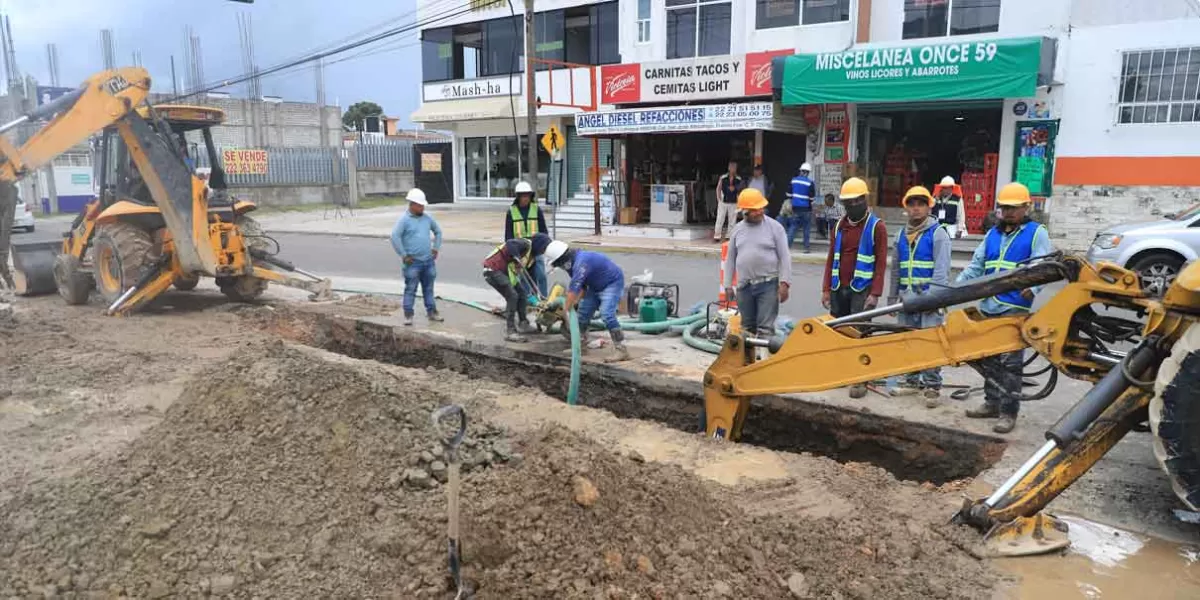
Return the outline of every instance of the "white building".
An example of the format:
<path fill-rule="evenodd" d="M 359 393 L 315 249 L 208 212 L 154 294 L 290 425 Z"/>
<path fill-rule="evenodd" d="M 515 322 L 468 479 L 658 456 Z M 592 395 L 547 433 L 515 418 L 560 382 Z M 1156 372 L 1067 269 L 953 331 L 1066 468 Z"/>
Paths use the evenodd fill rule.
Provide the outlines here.
<path fill-rule="evenodd" d="M 752 163 L 762 162 L 773 185 L 772 205 L 777 207 L 798 164 L 816 164 L 822 193 L 831 192 L 850 174 L 868 179 L 881 213 L 898 217 L 900 198 L 909 185 L 932 186 L 947 174 L 962 184 L 973 225 L 986 213 L 997 188 L 1013 179 L 1028 184 L 1048 216 L 1052 235 L 1059 246 L 1081 250 L 1104 225 L 1176 211 L 1200 199 L 1200 7 L 1192 0 L 620 0 L 607 2 L 537 0 L 537 59 L 597 66 L 594 89 L 587 68 L 538 70 L 534 88 L 545 105 L 537 112 L 539 133 L 555 125 L 567 137 L 562 178 L 543 154 L 539 187 L 552 198 L 586 197 L 593 176 L 591 139 L 599 139 L 606 221 L 624 207 L 641 207 L 640 221 L 668 224 L 711 222 L 716 178 L 733 158 L 747 177 Z M 453 131 L 456 200 L 507 202 L 525 156 L 516 138 L 525 134 L 523 75 L 523 46 L 518 3 L 516 21 L 507 2 L 483 2 L 478 9 L 423 30 L 423 97 L 413 120 Z M 421 19 L 437 16 L 441 3 L 421 0 Z M 551 104 L 590 105 L 589 113 Z"/>

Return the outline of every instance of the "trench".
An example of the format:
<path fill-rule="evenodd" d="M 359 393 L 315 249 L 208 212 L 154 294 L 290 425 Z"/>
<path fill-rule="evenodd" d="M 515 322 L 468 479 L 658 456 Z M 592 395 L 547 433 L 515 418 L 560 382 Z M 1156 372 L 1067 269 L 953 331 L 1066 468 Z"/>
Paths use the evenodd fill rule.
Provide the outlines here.
<path fill-rule="evenodd" d="M 1004 439 L 841 408 L 790 397 L 768 396 L 755 398 L 745 424 L 742 442 L 775 450 L 820 455 L 842 462 L 869 463 L 887 470 L 899 479 L 940 484 L 977 475 L 1000 460 L 1006 445 Z M 532 387 L 561 400 L 567 393 L 570 359 L 557 350 L 517 349 L 509 346 L 447 337 L 361 318 L 278 310 L 256 325 L 293 341 L 356 358 L 369 359 L 412 368 L 442 368 L 507 385 Z M 701 382 L 607 365 L 584 362 L 580 380 L 580 403 L 609 411 L 620 417 L 653 421 L 681 431 L 696 432 L 701 430 L 702 391 Z"/>

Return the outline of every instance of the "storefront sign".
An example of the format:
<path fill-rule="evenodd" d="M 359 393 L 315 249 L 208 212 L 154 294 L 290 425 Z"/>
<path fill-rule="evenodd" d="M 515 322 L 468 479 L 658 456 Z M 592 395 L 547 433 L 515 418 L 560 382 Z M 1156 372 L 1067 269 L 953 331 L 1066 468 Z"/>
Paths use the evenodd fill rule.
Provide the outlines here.
<path fill-rule="evenodd" d="M 426 173 L 433 172 L 442 172 L 442 155 L 439 153 L 421 153 L 421 171 Z"/>
<path fill-rule="evenodd" d="M 733 131 L 763 129 L 773 129 L 773 105 L 769 101 L 739 104 L 677 107 L 656 109 L 629 109 L 590 113 L 575 114 L 575 124 L 579 135 L 603 135 L 637 133 L 700 131 Z"/>
<path fill-rule="evenodd" d="M 826 107 L 825 118 L 825 141 L 824 162 L 831 164 L 839 164 L 846 162 L 846 151 L 848 146 L 849 128 L 847 113 L 847 108 L 845 104 L 831 104 Z"/>
<path fill-rule="evenodd" d="M 223 166 L 226 173 L 231 174 L 248 174 L 263 175 L 268 173 L 268 165 L 269 153 L 265 150 L 239 149 L 224 149 L 222 153 Z"/>
<path fill-rule="evenodd" d="M 882 102 L 936 100 L 984 99 L 1033 96 L 1037 84 L 1043 48 L 1043 38 L 1013 38 L 849 50 L 835 53 L 796 55 L 785 60 L 783 91 L 783 104 L 788 106 L 832 102 Z"/>
<path fill-rule="evenodd" d="M 423 86 L 423 100 L 427 102 L 445 100 L 453 100 L 512 95 L 521 93 L 519 81 L 523 75 L 518 75 L 490 78 L 428 83 Z"/>
<path fill-rule="evenodd" d="M 702 57 L 645 63 L 610 65 L 601 68 L 601 99 L 603 104 L 626 104 L 630 103 L 679 101 L 771 95 L 771 58 L 792 54 L 791 49 L 737 55 Z"/>

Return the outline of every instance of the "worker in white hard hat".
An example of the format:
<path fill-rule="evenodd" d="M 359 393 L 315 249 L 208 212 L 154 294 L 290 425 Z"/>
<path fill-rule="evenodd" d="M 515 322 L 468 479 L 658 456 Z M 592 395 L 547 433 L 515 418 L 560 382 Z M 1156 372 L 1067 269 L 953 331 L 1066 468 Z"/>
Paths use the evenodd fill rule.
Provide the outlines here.
<path fill-rule="evenodd" d="M 506 214 L 504 240 L 530 238 L 539 233 L 549 233 L 544 214 L 539 208 L 533 187 L 525 181 L 520 181 L 515 185 L 513 202 Z M 536 284 L 542 297 L 548 294 L 548 286 L 545 269 L 541 261 L 535 261 L 530 273 Z M 527 290 L 529 294 L 534 290 Z"/>
<path fill-rule="evenodd" d="M 811 252 L 810 243 L 813 209 L 813 204 L 817 191 L 816 184 L 810 177 L 812 166 L 806 162 L 800 166 L 797 176 L 791 180 L 789 198 L 792 216 L 787 227 L 787 239 L 789 250 L 794 240 L 797 228 L 803 230 L 803 244 L 805 253 Z"/>
<path fill-rule="evenodd" d="M 570 247 L 566 242 L 555 240 L 546 248 L 545 259 L 553 268 L 562 268 L 571 276 L 564 308 L 568 310 L 578 306 L 577 317 L 582 338 L 580 346 L 587 348 L 588 327 L 597 309 L 613 343 L 614 353 L 605 362 L 614 362 L 628 360 L 630 356 L 624 341 L 624 336 L 616 313 L 624 291 L 624 276 L 621 268 L 605 255 L 599 252 L 578 250 Z"/>
<path fill-rule="evenodd" d="M 963 204 L 963 194 L 962 189 L 951 176 L 944 176 L 933 191 L 935 202 L 932 214 L 953 238 L 961 238 L 966 232 L 965 210 Z"/>
<path fill-rule="evenodd" d="M 413 325 L 415 300 L 418 284 L 421 288 L 428 321 L 439 322 L 444 320 L 437 311 L 435 300 L 434 284 L 436 277 L 436 262 L 442 241 L 442 231 L 436 220 L 424 211 L 428 203 L 424 192 L 418 188 L 414 188 L 407 193 L 408 208 L 395 225 L 390 237 L 393 248 L 402 259 L 405 284 L 403 299 L 404 325 Z"/>

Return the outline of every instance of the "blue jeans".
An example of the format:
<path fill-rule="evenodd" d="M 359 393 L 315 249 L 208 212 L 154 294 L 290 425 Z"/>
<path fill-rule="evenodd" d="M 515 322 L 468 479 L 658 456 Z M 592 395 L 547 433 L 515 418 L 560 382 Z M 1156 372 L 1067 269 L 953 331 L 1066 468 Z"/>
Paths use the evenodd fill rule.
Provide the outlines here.
<path fill-rule="evenodd" d="M 931 368 L 923 371 L 910 373 L 905 376 L 906 382 L 911 386 L 938 390 L 942 388 L 943 380 L 940 368 Z M 897 319 L 901 325 L 922 329 L 936 327 L 943 323 L 943 316 L 936 312 L 910 314 L 900 313 Z"/>
<path fill-rule="evenodd" d="M 805 251 L 810 250 L 810 239 L 812 219 L 812 209 L 794 209 L 794 213 L 787 227 L 787 241 L 790 248 L 794 240 L 797 228 L 802 228 L 803 232 L 803 242 Z"/>
<path fill-rule="evenodd" d="M 624 284 L 622 277 L 601 289 L 585 288 L 583 296 L 578 304 L 578 317 L 582 332 L 586 330 L 598 308 L 606 329 L 611 330 L 621 329 L 616 315 L 617 309 L 623 294 Z"/>
<path fill-rule="evenodd" d="M 763 337 L 771 337 L 774 332 L 774 325 L 779 309 L 779 283 L 777 279 L 738 287 L 736 294 L 736 299 L 741 318 L 742 329 L 748 333 Z"/>
<path fill-rule="evenodd" d="M 415 260 L 412 264 L 404 266 L 403 273 L 405 284 L 403 299 L 403 311 L 406 316 L 412 316 L 414 312 L 414 307 L 418 283 L 421 287 L 426 313 L 436 313 L 434 285 L 436 277 L 436 268 L 435 261 L 431 258 L 424 260 Z"/>

